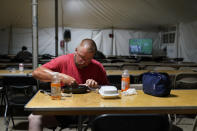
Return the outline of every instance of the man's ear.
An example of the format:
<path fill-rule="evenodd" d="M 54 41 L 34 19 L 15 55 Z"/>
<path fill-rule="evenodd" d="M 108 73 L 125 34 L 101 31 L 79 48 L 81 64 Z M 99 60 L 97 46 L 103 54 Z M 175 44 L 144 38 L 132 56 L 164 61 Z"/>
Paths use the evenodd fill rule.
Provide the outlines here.
<path fill-rule="evenodd" d="M 77 48 L 75 48 L 75 53 L 77 50 Z"/>

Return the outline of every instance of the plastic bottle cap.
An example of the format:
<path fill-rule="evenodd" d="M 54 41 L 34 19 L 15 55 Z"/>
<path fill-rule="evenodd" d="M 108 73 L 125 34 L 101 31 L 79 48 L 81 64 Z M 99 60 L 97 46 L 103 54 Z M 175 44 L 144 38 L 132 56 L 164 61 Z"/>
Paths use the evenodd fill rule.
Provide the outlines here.
<path fill-rule="evenodd" d="M 123 73 L 124 75 L 128 75 L 128 73 L 129 75 L 128 70 L 124 70 Z"/>
<path fill-rule="evenodd" d="M 123 73 L 128 73 L 128 70 L 124 70 Z"/>

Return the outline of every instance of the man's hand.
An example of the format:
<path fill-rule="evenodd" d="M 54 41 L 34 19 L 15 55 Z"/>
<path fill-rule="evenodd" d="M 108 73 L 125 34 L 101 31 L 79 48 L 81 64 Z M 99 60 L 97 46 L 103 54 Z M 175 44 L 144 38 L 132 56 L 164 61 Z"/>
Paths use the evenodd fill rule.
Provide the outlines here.
<path fill-rule="evenodd" d="M 90 79 L 86 80 L 86 84 L 85 82 L 86 86 L 87 86 L 91 87 L 96 88 L 98 87 L 98 83 L 94 80 L 93 79 Z"/>
<path fill-rule="evenodd" d="M 76 81 L 73 77 L 60 73 L 59 75 L 60 75 L 61 82 L 65 84 L 65 85 L 74 86 L 78 85 Z"/>
<path fill-rule="evenodd" d="M 51 82 L 53 75 L 54 71 L 48 69 L 44 67 L 39 67 L 33 71 L 32 76 L 39 80 L 47 82 Z M 72 77 L 68 75 L 61 73 L 59 73 L 60 79 L 60 81 L 66 85 L 71 86 L 76 86 L 78 85 L 75 79 Z"/>

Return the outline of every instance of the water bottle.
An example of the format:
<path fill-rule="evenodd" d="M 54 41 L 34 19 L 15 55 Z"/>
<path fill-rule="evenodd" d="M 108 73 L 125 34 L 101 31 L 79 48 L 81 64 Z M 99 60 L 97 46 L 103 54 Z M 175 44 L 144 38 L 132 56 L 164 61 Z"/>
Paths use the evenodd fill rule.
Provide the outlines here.
<path fill-rule="evenodd" d="M 19 63 L 19 71 L 22 72 L 24 71 L 24 64 L 23 63 Z"/>
<path fill-rule="evenodd" d="M 54 72 L 53 75 L 53 77 L 51 83 L 51 98 L 54 100 L 60 100 L 61 98 L 61 85 L 60 81 L 59 74 L 58 72 Z"/>
<path fill-rule="evenodd" d="M 125 91 L 129 89 L 130 87 L 130 76 L 128 72 L 128 70 L 124 70 L 122 74 L 121 85 L 121 91 Z"/>

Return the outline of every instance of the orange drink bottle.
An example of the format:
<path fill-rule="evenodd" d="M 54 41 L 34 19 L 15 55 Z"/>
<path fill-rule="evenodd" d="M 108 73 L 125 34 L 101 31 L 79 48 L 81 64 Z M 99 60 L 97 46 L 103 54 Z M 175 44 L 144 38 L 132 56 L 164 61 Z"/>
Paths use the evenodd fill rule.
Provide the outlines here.
<path fill-rule="evenodd" d="M 53 77 L 51 83 L 51 98 L 54 100 L 60 100 L 61 98 L 61 86 L 58 72 L 54 72 L 53 75 Z"/>
<path fill-rule="evenodd" d="M 129 89 L 130 87 L 130 76 L 128 72 L 128 70 L 124 70 L 122 74 L 121 85 L 121 91 L 125 91 Z"/>

